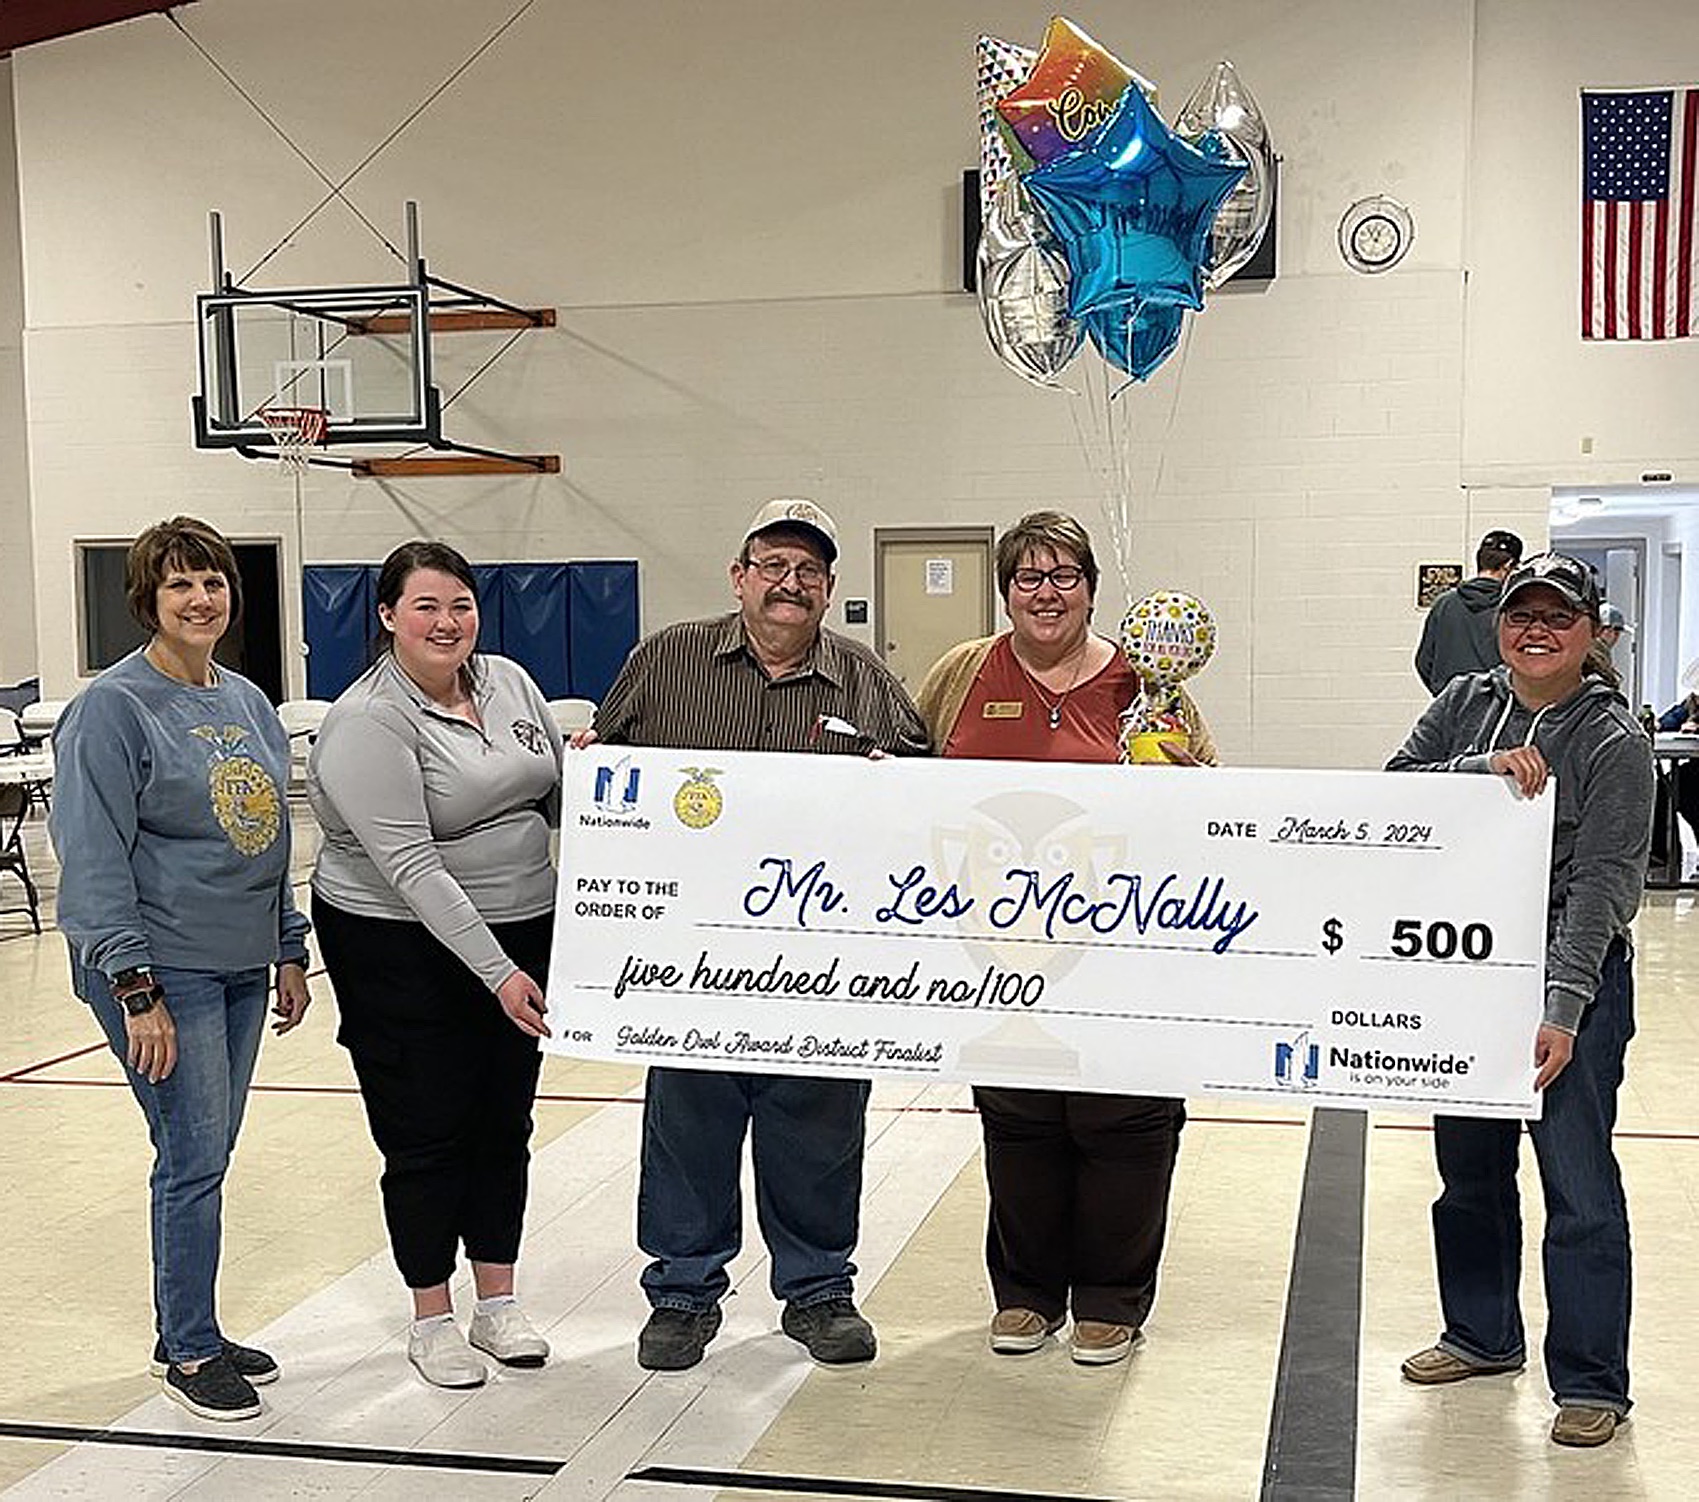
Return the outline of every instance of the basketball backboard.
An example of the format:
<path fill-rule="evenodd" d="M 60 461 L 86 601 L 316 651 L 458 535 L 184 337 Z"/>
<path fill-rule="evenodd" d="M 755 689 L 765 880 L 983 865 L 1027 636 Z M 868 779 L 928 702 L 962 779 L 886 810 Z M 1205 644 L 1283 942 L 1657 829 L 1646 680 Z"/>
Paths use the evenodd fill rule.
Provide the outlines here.
<path fill-rule="evenodd" d="M 264 292 L 228 290 L 197 296 L 199 393 L 194 403 L 196 446 L 208 448 L 271 447 L 275 441 L 261 414 L 272 408 L 321 408 L 329 415 L 323 443 L 436 442 L 441 435 L 439 398 L 430 381 L 428 290 L 423 284 Z"/>

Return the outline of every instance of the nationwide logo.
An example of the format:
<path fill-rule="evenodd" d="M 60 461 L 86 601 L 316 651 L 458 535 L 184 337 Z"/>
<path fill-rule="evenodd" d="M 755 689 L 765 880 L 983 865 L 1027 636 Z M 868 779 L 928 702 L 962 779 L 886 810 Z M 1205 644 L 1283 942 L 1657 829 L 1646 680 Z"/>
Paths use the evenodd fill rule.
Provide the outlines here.
<path fill-rule="evenodd" d="M 586 827 L 648 829 L 651 821 L 636 814 L 641 780 L 641 769 L 630 764 L 630 758 L 626 757 L 612 764 L 604 764 L 597 767 L 594 778 L 592 796 L 599 813 L 579 813 L 579 825 Z"/>
<path fill-rule="evenodd" d="M 1292 1040 L 1276 1042 L 1274 1052 L 1274 1078 L 1283 1087 L 1308 1090 L 1315 1087 L 1319 1081 L 1320 1063 L 1320 1046 L 1309 1041 L 1309 1030 L 1305 1029 Z"/>
<path fill-rule="evenodd" d="M 602 765 L 596 770 L 593 796 L 597 806 L 610 813 L 628 813 L 634 810 L 638 801 L 641 769 L 632 767 L 628 756 L 613 765 Z"/>

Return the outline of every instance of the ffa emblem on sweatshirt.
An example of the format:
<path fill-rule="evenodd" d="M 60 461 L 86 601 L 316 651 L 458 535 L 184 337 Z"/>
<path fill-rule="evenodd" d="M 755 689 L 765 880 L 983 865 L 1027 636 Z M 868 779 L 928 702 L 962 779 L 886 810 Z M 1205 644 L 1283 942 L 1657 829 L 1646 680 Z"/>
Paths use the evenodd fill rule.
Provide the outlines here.
<path fill-rule="evenodd" d="M 710 826 L 719 818 L 723 810 L 723 794 L 713 781 L 722 769 L 686 767 L 680 769 L 688 778 L 675 794 L 672 807 L 680 822 L 688 828 L 700 830 Z"/>
<path fill-rule="evenodd" d="M 209 798 L 214 815 L 230 842 L 241 854 L 251 857 L 264 853 L 276 840 L 281 830 L 282 803 L 277 786 L 262 764 L 237 750 L 247 739 L 247 731 L 240 726 L 198 726 L 191 732 L 207 744 L 210 752 L 208 767 Z"/>

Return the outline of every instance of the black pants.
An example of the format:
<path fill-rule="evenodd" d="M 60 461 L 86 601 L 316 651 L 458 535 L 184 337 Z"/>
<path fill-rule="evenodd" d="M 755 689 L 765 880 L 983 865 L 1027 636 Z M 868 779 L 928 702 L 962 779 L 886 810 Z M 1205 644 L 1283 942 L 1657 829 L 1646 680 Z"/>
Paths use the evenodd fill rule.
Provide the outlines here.
<path fill-rule="evenodd" d="M 410 1289 L 433 1287 L 450 1280 L 461 1244 L 470 1260 L 508 1265 L 517 1261 L 527 1190 L 531 1112 L 541 1060 L 536 1040 L 517 1030 L 483 983 L 419 923 L 369 918 L 348 913 L 315 896 L 311 914 L 341 1015 L 337 1039 L 351 1054 L 372 1135 L 385 1163 L 381 1184 L 385 1216 L 396 1264 Z M 491 928 L 507 955 L 541 985 L 545 984 L 553 921 L 547 916 Z"/>
<path fill-rule="evenodd" d="M 1661 864 L 1668 858 L 1669 842 L 1673 837 L 1679 849 L 1681 842 L 1680 832 L 1667 827 L 1667 809 L 1666 778 L 1675 777 L 1675 806 L 1682 819 L 1699 839 L 1699 762 L 1689 760 L 1677 763 L 1667 771 L 1662 763 L 1658 766 L 1651 853 L 1653 864 Z"/>
<path fill-rule="evenodd" d="M 986 1257 L 997 1308 L 1029 1308 L 1051 1319 L 1071 1310 L 1077 1318 L 1141 1327 L 1152 1308 L 1166 1227 L 1168 1196 L 1186 1110 L 1182 1100 L 1085 1093 L 976 1088 L 974 1094 L 982 1119 L 990 1203 Z"/>

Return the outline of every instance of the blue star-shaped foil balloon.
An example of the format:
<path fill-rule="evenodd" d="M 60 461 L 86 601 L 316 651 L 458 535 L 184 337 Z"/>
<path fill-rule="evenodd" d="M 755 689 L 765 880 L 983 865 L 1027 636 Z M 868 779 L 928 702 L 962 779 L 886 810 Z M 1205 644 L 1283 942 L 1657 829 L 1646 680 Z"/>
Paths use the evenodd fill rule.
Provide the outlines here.
<path fill-rule="evenodd" d="M 1043 209 L 1067 256 L 1072 280 L 1070 314 L 1082 319 L 1097 311 L 1128 303 L 1182 304 L 1193 309 L 1202 308 L 1203 270 L 1216 211 L 1244 174 L 1245 166 L 1227 161 L 1220 142 L 1206 137 L 1203 150 L 1177 137 L 1159 117 L 1136 86 L 1128 86 L 1098 136 L 1081 149 L 1067 153 L 1024 175 L 1023 184 Z"/>
<path fill-rule="evenodd" d="M 1169 357 L 1179 341 L 1186 310 L 1181 304 L 1126 303 L 1094 311 L 1084 319 L 1084 328 L 1101 356 L 1109 363 L 1137 380 L 1143 381 Z"/>

